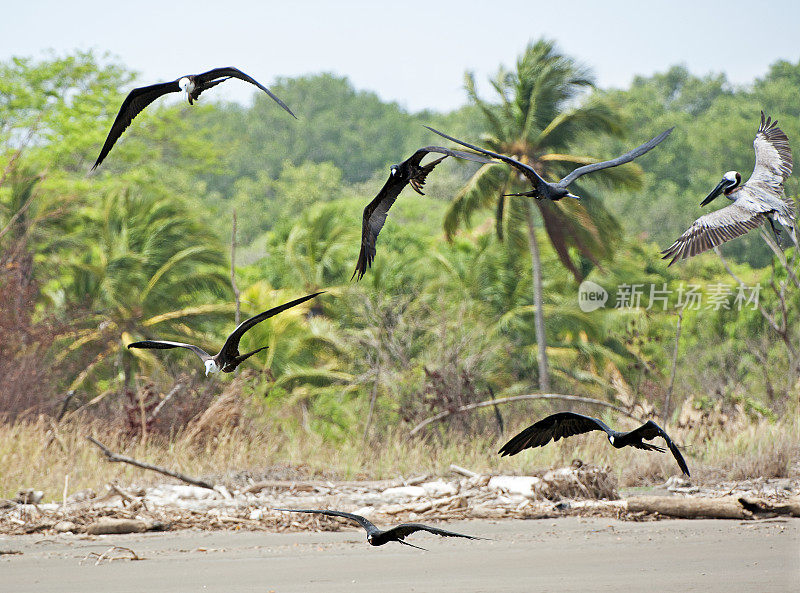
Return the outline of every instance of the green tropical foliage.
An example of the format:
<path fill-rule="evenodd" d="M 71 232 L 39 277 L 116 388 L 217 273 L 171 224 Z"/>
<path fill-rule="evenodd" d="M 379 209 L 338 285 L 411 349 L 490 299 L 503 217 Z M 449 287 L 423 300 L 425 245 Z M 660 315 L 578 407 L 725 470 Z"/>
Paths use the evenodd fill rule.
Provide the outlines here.
<path fill-rule="evenodd" d="M 679 66 L 611 92 L 593 88 L 590 73 L 543 40 L 525 49 L 514 70 L 498 72 L 491 100 L 479 97 L 468 75 L 466 106 L 450 113 L 410 113 L 327 73 L 280 81 L 271 87 L 302 117 L 296 122 L 259 95 L 251 105 L 156 103 L 138 117 L 97 172 L 86 176 L 134 73 L 106 58 L 89 53 L 0 62 L 0 410 L 12 417 L 32 408 L 51 414 L 69 390 L 76 391 L 70 406 L 115 420 L 124 412 L 128 394 L 148 385 L 162 395 L 183 380 L 197 399 L 227 389 L 262 402 L 282 435 L 314 434 L 326 440 L 368 440 L 441 411 L 489 397 L 533 392 L 540 385 L 542 351 L 549 355 L 550 390 L 591 396 L 655 413 L 664 411 L 668 385 L 674 377 L 670 414 L 686 399 L 737 403 L 757 414 L 780 416 L 796 401 L 800 368 L 800 308 L 797 289 L 756 233 L 724 246 L 724 262 L 711 252 L 667 269 L 658 254 L 701 212 L 697 203 L 723 172 L 735 167 L 746 175 L 752 165 L 750 147 L 761 108 L 778 118 L 793 144 L 800 136 L 800 63 L 778 62 L 751 85 L 737 88 L 721 76 L 697 77 Z M 422 146 L 441 143 L 420 125 L 425 123 L 523 159 L 549 178 L 558 178 L 575 166 L 615 155 L 674 125 L 672 137 L 633 165 L 582 179 L 575 192 L 584 199 L 553 204 L 498 195 L 528 188 L 506 168 L 445 160 L 430 177 L 424 197 L 407 190 L 397 199 L 379 239 L 376 263 L 360 283 L 349 282 L 359 249 L 362 210 L 385 182 L 388 167 Z M 189 341 L 215 351 L 233 327 L 235 304 L 229 276 L 232 210 L 237 209 L 236 275 L 243 317 L 316 290 L 327 291 L 318 298 L 257 326 L 244 337 L 242 348 L 270 347 L 246 362 L 235 377 L 206 378 L 191 352 L 128 351 L 129 341 L 152 337 Z M 677 374 L 671 374 L 679 291 L 691 285 L 707 297 L 724 284 L 731 292 L 731 308 L 684 310 Z M 589 279 L 609 292 L 607 307 L 586 313 L 577 306 L 578 279 Z M 739 281 L 762 288 L 758 307 L 732 305 Z M 621 286 L 641 285 L 646 295 L 640 307 L 625 307 Z M 480 415 L 452 420 L 458 430 L 483 430 L 492 417 Z M 666 306 L 647 307 L 649 286 L 671 290 Z M 543 337 L 531 331 L 537 313 L 547 320 Z M 795 176 L 787 183 L 787 194 L 796 198 L 799 188 Z M 539 299 L 530 299 L 538 261 Z M 787 248 L 785 254 L 797 269 L 797 252 Z"/>

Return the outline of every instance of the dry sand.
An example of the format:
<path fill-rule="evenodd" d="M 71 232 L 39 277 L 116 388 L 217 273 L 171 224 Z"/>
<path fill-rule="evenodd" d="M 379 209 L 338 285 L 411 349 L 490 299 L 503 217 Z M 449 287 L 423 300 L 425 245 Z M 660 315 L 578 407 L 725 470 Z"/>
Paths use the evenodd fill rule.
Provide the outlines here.
<path fill-rule="evenodd" d="M 0 593 L 97 592 L 129 593 L 154 592 L 351 592 L 366 591 L 469 592 L 532 592 L 536 591 L 581 592 L 624 591 L 781 592 L 800 591 L 800 519 L 754 522 L 699 520 L 676 520 L 638 523 L 606 519 L 563 518 L 554 520 L 461 521 L 448 524 L 448 528 L 490 538 L 494 541 L 450 540 L 418 533 L 408 541 L 429 548 L 426 552 L 394 544 L 375 549 L 366 544 L 363 531 L 306 533 L 210 532 L 180 532 L 109 536 L 88 539 L 84 536 L 0 536 L 0 551 L 19 550 L 19 555 L 0 554 Z M 144 561 L 119 560 L 97 564 L 89 553 L 102 553 L 114 545 L 132 548 Z"/>

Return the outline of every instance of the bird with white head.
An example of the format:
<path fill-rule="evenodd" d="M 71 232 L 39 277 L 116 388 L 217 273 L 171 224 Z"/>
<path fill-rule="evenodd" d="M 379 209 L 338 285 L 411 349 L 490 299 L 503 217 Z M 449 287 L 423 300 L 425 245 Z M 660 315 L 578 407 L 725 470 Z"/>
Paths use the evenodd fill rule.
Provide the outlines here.
<path fill-rule="evenodd" d="M 318 296 L 322 292 L 317 292 L 283 304 L 258 314 L 240 323 L 227 338 L 220 352 L 213 356 L 198 346 L 186 343 L 162 340 L 144 340 L 128 344 L 128 348 L 160 349 L 184 348 L 194 352 L 204 363 L 206 376 L 220 372 L 231 373 L 243 362 L 252 356 L 268 348 L 264 346 L 243 354 L 239 353 L 239 343 L 243 335 L 254 326 L 269 318 Z"/>

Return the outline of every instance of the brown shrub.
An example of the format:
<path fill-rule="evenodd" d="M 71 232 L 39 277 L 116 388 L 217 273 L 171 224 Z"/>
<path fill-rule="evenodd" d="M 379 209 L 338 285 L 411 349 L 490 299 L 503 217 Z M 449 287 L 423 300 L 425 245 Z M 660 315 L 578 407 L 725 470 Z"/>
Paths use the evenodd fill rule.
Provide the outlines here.
<path fill-rule="evenodd" d="M 55 329 L 46 321 L 35 323 L 33 318 L 38 290 L 32 275 L 32 257 L 28 254 L 19 254 L 12 248 L 0 253 L 0 409 L 6 417 L 12 420 L 26 413 L 34 414 L 52 410 L 56 395 L 56 389 L 52 361 L 48 355 L 48 349 L 56 334 Z"/>

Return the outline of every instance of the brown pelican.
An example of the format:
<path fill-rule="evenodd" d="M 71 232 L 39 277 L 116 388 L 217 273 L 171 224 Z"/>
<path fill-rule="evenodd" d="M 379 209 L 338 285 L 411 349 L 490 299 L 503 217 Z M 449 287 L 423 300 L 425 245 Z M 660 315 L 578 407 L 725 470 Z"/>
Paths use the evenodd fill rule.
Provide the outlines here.
<path fill-rule="evenodd" d="M 321 291 L 294 300 L 263 312 L 240 323 L 227 338 L 220 352 L 213 356 L 199 347 L 192 344 L 171 341 L 155 340 L 145 340 L 128 344 L 127 348 L 158 349 L 185 348 L 194 352 L 205 364 L 205 374 L 221 372 L 233 372 L 242 362 L 258 352 L 269 348 L 265 346 L 244 354 L 240 355 L 238 349 L 240 340 L 243 334 L 260 322 L 321 294 Z"/>
<path fill-rule="evenodd" d="M 669 265 L 680 259 L 691 257 L 742 235 L 768 221 L 777 238 L 778 232 L 774 225 L 775 220 L 788 230 L 793 242 L 797 244 L 793 206 L 784 196 L 783 182 L 791 173 L 793 164 L 791 151 L 786 134 L 762 110 L 761 123 L 753 142 L 756 157 L 754 170 L 746 183 L 741 185 L 741 174 L 736 171 L 727 171 L 720 182 L 700 204 L 704 206 L 722 194 L 733 202 L 726 207 L 702 216 L 668 248 L 662 252 L 664 259 L 672 258 Z"/>
<path fill-rule="evenodd" d="M 361 247 L 355 270 L 351 279 L 355 277 L 360 280 L 373 262 L 376 252 L 375 246 L 377 237 L 383 227 L 389 210 L 405 186 L 410 185 L 419 195 L 425 195 L 422 191 L 427 175 L 443 160 L 449 156 L 485 163 L 491 160 L 474 154 L 435 146 L 427 146 L 416 151 L 411 157 L 399 164 L 391 166 L 389 178 L 377 195 L 365 208 L 363 212 Z M 425 165 L 421 165 L 422 159 L 430 152 L 440 153 L 445 155 Z"/>
<path fill-rule="evenodd" d="M 663 452 L 662 448 L 642 441 L 662 437 L 683 473 L 688 476 L 690 475 L 688 468 L 680 452 L 663 429 L 651 420 L 629 432 L 617 432 L 598 419 L 571 412 L 560 412 L 551 415 L 537 422 L 516 435 L 499 450 L 500 456 L 512 456 L 528 448 L 545 446 L 551 440 L 556 441 L 562 438 L 597 430 L 606 432 L 610 444 L 618 449 L 629 445 L 639 449 Z"/>
<path fill-rule="evenodd" d="M 291 115 L 296 118 L 292 111 L 276 96 L 268 89 L 247 74 L 234 67 L 221 67 L 196 75 L 187 75 L 173 81 L 136 88 L 131 91 L 123 102 L 99 155 L 91 170 L 97 168 L 110 151 L 115 143 L 139 113 L 158 98 L 168 93 L 184 91 L 190 105 L 197 100 L 202 92 L 214 86 L 231 78 L 237 78 L 252 84 L 262 90 Z"/>
<path fill-rule="evenodd" d="M 614 159 L 582 166 L 574 170 L 561 180 L 555 183 L 550 183 L 544 180 L 533 168 L 510 157 L 469 144 L 429 127 L 425 127 L 437 134 L 457 143 L 489 156 L 499 159 L 516 169 L 529 180 L 534 188 L 526 192 L 506 195 L 532 197 L 538 199 L 549 199 L 555 201 L 565 197 L 580 199 L 579 197 L 568 192 L 567 186 L 580 176 L 597 171 L 627 163 L 646 153 L 663 141 L 671 132 L 675 128 L 670 128 L 656 137 L 634 149 Z"/>
<path fill-rule="evenodd" d="M 457 537 L 478 540 L 487 538 L 482 538 L 458 533 L 432 527 L 417 523 L 404 523 L 385 531 L 380 530 L 363 516 L 339 511 L 302 509 L 289 509 L 275 508 L 279 511 L 309 513 L 346 518 L 356 522 L 366 530 L 368 543 L 373 546 L 380 546 L 392 541 L 420 549 L 425 549 L 403 541 L 405 537 L 419 531 L 424 531 L 445 537 Z"/>

